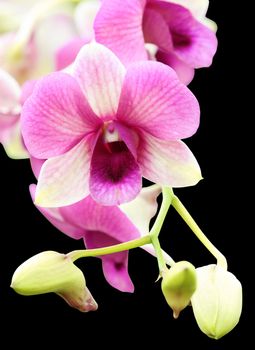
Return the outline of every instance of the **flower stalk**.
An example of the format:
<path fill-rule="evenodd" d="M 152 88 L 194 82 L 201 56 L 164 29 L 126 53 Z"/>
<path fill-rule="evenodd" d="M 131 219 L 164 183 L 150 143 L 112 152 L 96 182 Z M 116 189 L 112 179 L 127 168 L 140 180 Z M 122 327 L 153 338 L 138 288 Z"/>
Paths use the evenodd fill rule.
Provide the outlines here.
<path fill-rule="evenodd" d="M 216 259 L 217 260 L 217 264 L 223 268 L 223 269 L 227 270 L 227 261 L 225 257 L 211 242 L 205 235 L 187 210 L 179 199 L 175 194 L 172 199 L 172 205 L 178 213 L 190 228 L 196 236 L 201 242 Z"/>

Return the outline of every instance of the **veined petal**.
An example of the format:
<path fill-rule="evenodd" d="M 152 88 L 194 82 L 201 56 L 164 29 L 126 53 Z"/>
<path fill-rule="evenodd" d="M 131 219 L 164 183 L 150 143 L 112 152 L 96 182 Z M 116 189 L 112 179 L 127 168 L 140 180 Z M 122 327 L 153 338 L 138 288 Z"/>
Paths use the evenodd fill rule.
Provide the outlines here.
<path fill-rule="evenodd" d="M 126 292 L 134 292 L 134 287 L 128 273 L 128 251 L 124 251 L 122 252 L 116 253 L 104 256 L 101 256 L 104 275 L 109 284 L 121 291 Z M 90 249 L 113 245 L 120 242 L 114 239 L 110 236 L 101 232 L 91 231 L 85 234 L 84 240 L 86 247 Z"/>
<path fill-rule="evenodd" d="M 180 82 L 175 72 L 169 67 L 158 62 L 138 62 L 129 67 L 124 81 L 117 115 L 117 119 L 128 125 L 139 128 L 158 138 L 170 140 L 174 140 L 188 137 L 195 133 L 199 124 L 199 106 L 197 101 L 193 94 Z"/>
<path fill-rule="evenodd" d="M 79 53 L 75 61 L 73 68 L 73 74 L 80 86 L 94 112 L 99 116 L 103 118 L 109 117 L 112 119 L 116 113 L 118 106 L 121 89 L 125 73 L 125 68 L 116 56 L 108 49 L 102 45 L 96 43 L 92 43 L 84 46 Z"/>
<path fill-rule="evenodd" d="M 36 206 L 37 208 L 52 225 L 56 227 L 56 228 L 70 237 L 75 239 L 79 239 L 83 237 L 84 233 L 84 229 L 83 229 L 76 225 L 70 224 L 63 216 L 61 212 L 61 208 L 43 208 L 39 206 Z M 33 184 L 29 186 L 30 194 L 32 198 L 33 202 L 35 199 L 36 185 Z"/>
<path fill-rule="evenodd" d="M 100 120 L 94 114 L 87 103 L 77 83 L 74 78 L 64 73 L 58 72 L 53 73 L 39 81 L 35 86 L 32 94 L 23 106 L 21 122 L 22 132 L 26 146 L 30 154 L 37 158 L 50 158 L 64 153 L 68 151 L 75 145 L 87 134 L 97 129 L 100 124 Z"/>
<path fill-rule="evenodd" d="M 138 151 L 138 162 L 141 168 L 143 177 L 144 177 L 156 183 L 163 185 L 174 187 L 183 187 L 195 185 L 202 179 L 200 168 L 194 156 L 187 146 L 181 141 L 166 141 L 157 139 L 148 134 L 144 134 Z"/>
<path fill-rule="evenodd" d="M 179 79 L 183 84 L 188 85 L 192 80 L 194 76 L 195 70 L 184 62 L 179 59 L 174 53 L 167 53 L 162 51 L 158 51 L 156 55 L 158 61 L 168 65 L 174 69 L 177 74 Z"/>
<path fill-rule="evenodd" d="M 43 165 L 40 172 L 38 182 L 35 199 L 35 204 L 42 207 L 59 207 L 71 204 L 79 201 L 89 194 L 88 182 L 89 178 L 89 172 L 91 153 L 89 137 L 85 138 L 77 145 L 68 152 L 62 155 L 48 159 Z"/>
<path fill-rule="evenodd" d="M 173 44 L 171 35 L 169 29 L 169 27 L 164 18 L 159 12 L 153 9 L 148 8 L 144 10 L 143 25 L 143 29 L 144 39 L 146 43 L 152 43 L 156 45 L 160 49 L 167 52 L 171 51 L 173 48 Z"/>
<path fill-rule="evenodd" d="M 99 138 L 94 150 L 91 162 L 90 177 L 90 192 L 92 197 L 101 204 L 108 205 L 115 205 L 132 200 L 140 192 L 142 185 L 142 181 L 140 169 L 135 159 L 124 142 L 113 142 L 105 144 L 101 138 Z"/>
<path fill-rule="evenodd" d="M 147 54 L 144 45 L 144 39 L 142 29 L 142 22 L 144 9 L 146 4 L 146 0 L 125 0 L 125 4 L 122 0 L 104 0 L 95 20 L 94 27 L 96 41 L 107 46 L 109 48 L 119 57 L 124 64 L 128 64 L 135 61 L 147 59 Z"/>

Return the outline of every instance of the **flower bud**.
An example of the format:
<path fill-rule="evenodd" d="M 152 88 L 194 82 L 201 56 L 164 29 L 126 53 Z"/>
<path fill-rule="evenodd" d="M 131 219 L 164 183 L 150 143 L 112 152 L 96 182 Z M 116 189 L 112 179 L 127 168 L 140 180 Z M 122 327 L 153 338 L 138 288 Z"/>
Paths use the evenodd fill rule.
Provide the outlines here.
<path fill-rule="evenodd" d="M 68 256 L 52 251 L 45 251 L 30 258 L 17 268 L 12 278 L 11 287 L 18 293 L 22 295 L 35 295 L 53 292 L 59 295 L 71 306 L 83 312 L 92 311 L 96 310 L 98 306 L 86 286 L 85 278 L 81 270 L 73 264 L 72 260 Z"/>
<path fill-rule="evenodd" d="M 174 264 L 168 271 L 164 273 L 161 286 L 165 298 L 168 304 L 173 310 L 173 314 L 174 318 L 178 318 L 179 314 L 190 302 L 191 297 L 196 289 L 196 271 L 194 266 L 190 263 L 186 261 L 181 261 Z"/>
<path fill-rule="evenodd" d="M 219 266 L 213 265 L 208 265 L 197 269 L 198 287 L 191 300 L 194 314 L 199 327 L 207 336 L 216 339 L 220 338 L 232 330 L 238 322 L 241 314 L 242 304 L 242 288 L 241 284 L 232 273 L 229 272 Z"/>

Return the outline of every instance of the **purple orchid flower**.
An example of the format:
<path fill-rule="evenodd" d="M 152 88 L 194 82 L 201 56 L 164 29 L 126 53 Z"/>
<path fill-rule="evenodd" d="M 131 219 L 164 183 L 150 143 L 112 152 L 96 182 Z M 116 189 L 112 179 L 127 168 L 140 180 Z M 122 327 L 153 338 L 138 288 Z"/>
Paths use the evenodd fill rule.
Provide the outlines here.
<path fill-rule="evenodd" d="M 217 40 L 214 31 L 209 28 L 201 17 L 201 13 L 205 14 L 208 5 L 208 1 L 199 1 L 201 11 L 198 11 L 198 5 L 194 12 L 194 6 L 190 9 L 190 1 L 184 0 L 185 1 L 176 0 L 172 1 L 156 0 L 126 0 L 124 7 L 122 0 L 104 0 L 95 20 L 94 27 L 96 40 L 111 49 L 126 65 L 136 61 L 148 59 L 148 54 L 145 47 L 145 43 L 154 44 L 158 49 L 156 55 L 156 59 L 174 68 L 183 83 L 188 84 L 193 78 L 195 68 L 207 67 L 211 65 L 213 57 L 217 48 Z M 188 7 L 180 5 L 186 2 Z M 201 6 L 202 2 L 207 6 Z"/>
<path fill-rule="evenodd" d="M 113 245 L 123 242 L 141 237 L 149 232 L 149 223 L 152 217 L 156 214 L 157 208 L 157 203 L 156 199 L 161 191 L 160 186 L 155 185 L 143 189 L 136 199 L 119 207 L 117 206 L 103 206 L 96 202 L 89 196 L 77 203 L 69 206 L 58 208 L 45 208 L 37 207 L 44 216 L 58 229 L 72 238 L 77 239 L 83 239 L 86 247 L 90 249 Z M 128 273 L 128 251 L 124 251 L 117 253 L 101 256 L 103 271 L 106 279 L 110 285 L 124 292 L 133 292 L 134 288 L 133 284 Z M 32 164 L 35 174 L 39 171 L 41 164 L 38 160 L 32 159 Z M 36 188 L 35 184 L 30 186 L 31 197 L 34 199 Z M 148 251 L 153 254 L 154 252 L 151 245 L 147 245 L 143 247 Z"/>
<path fill-rule="evenodd" d="M 43 165 L 39 176 L 35 199 L 37 205 L 45 207 L 57 207 L 72 204 L 81 200 L 90 194 L 97 201 L 105 205 L 114 205 L 130 201 L 136 197 L 142 186 L 142 176 L 156 183 L 176 187 L 195 185 L 201 178 L 200 168 L 192 153 L 180 139 L 191 136 L 197 129 L 199 122 L 199 105 L 193 94 L 178 79 L 174 71 L 165 65 L 155 62 L 140 62 L 131 66 L 127 70 L 111 51 L 100 44 L 93 43 L 84 46 L 78 55 L 73 67 L 73 76 L 61 72 L 53 73 L 39 81 L 23 107 L 21 122 L 24 141 L 29 152 L 33 157 L 47 160 Z"/>

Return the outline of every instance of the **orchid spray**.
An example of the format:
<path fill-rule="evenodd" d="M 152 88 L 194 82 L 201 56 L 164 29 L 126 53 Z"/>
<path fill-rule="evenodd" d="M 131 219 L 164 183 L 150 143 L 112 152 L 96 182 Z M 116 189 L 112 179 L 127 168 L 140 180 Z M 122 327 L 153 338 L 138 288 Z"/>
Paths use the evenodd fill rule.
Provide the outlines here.
<path fill-rule="evenodd" d="M 192 80 L 196 69 L 210 66 L 217 48 L 216 24 L 206 17 L 209 0 L 126 0 L 124 8 L 121 0 L 84 0 L 8 1 L 0 0 L 0 141 L 10 158 L 29 158 L 37 184 L 30 184 L 30 193 L 34 204 L 49 222 L 69 237 L 83 240 L 85 248 L 64 254 L 53 251 L 42 252 L 32 257 L 19 266 L 13 275 L 11 286 L 17 293 L 24 295 L 55 293 L 62 297 L 69 305 L 83 312 L 94 311 L 99 307 L 87 287 L 83 272 L 74 264 L 79 258 L 100 257 L 105 280 L 113 287 L 123 292 L 134 292 L 134 285 L 128 272 L 129 250 L 140 247 L 157 258 L 158 272 L 162 292 L 176 319 L 187 306 L 192 306 L 197 323 L 202 332 L 214 339 L 220 338 L 232 330 L 238 322 L 242 307 L 242 286 L 234 275 L 227 271 L 227 259 L 207 238 L 175 193 L 174 188 L 194 186 L 202 179 L 201 169 L 195 157 L 183 140 L 195 134 L 199 126 L 200 116 L 199 102 L 187 86 Z M 173 207 L 208 251 L 215 257 L 217 263 L 197 268 L 188 261 L 174 261 L 168 253 L 162 250 L 159 235 L 170 207 Z M 143 187 L 143 179 L 149 180 L 153 185 Z M 150 227 L 150 221 L 154 216 L 154 224 Z M 157 199 L 162 198 L 159 209 Z"/>

